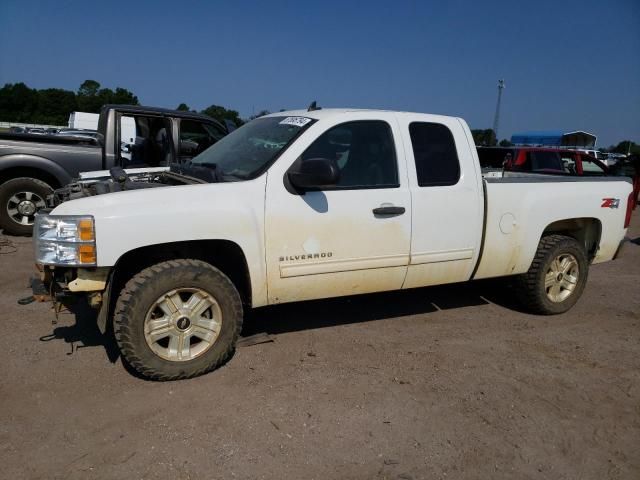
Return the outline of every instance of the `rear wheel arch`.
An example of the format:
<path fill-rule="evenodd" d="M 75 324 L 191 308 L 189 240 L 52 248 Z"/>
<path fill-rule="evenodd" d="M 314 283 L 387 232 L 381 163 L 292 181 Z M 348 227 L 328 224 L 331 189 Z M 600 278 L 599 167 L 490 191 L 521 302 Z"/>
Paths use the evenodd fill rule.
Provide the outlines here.
<path fill-rule="evenodd" d="M 556 234 L 571 237 L 578 241 L 584 247 L 588 260 L 592 261 L 598 250 L 602 232 L 602 225 L 599 219 L 588 217 L 583 218 L 574 218 L 558 220 L 551 223 L 543 230 L 540 240 L 547 236 Z"/>

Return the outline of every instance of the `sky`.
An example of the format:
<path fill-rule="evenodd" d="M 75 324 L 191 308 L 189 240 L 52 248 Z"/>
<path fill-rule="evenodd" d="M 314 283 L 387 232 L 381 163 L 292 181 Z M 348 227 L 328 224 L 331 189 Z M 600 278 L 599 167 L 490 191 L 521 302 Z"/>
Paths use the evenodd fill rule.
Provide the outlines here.
<path fill-rule="evenodd" d="M 135 92 L 142 104 L 172 108 L 183 102 L 200 111 L 213 103 L 239 111 L 244 118 L 261 110 L 305 108 L 314 99 L 323 107 L 381 108 L 462 116 L 472 128 L 492 128 L 499 79 L 505 79 L 498 138 L 509 138 L 513 132 L 528 130 L 585 130 L 598 135 L 598 144 L 606 146 L 628 138 L 640 144 L 640 0 L 468 1 L 332 1 L 188 1 L 74 1 L 0 0 L 0 84 L 22 82 L 33 88 L 61 88 L 76 90 L 85 79 L 93 79 L 110 88 L 123 87 Z"/>

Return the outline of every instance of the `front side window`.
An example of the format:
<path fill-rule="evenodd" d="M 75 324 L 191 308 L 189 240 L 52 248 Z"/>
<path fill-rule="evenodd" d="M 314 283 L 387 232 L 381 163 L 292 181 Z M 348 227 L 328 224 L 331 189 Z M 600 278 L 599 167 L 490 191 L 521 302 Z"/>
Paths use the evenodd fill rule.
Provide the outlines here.
<path fill-rule="evenodd" d="M 410 123 L 409 129 L 417 172 L 418 185 L 422 187 L 427 186 L 446 186 L 455 185 L 460 177 L 460 167 L 454 139 L 450 130 L 444 125 L 435 123 L 419 122 Z"/>
<path fill-rule="evenodd" d="M 338 125 L 325 132 L 309 146 L 296 163 L 315 158 L 335 159 L 340 171 L 340 177 L 338 183 L 329 189 L 388 188 L 399 187 L 395 146 L 390 126 L 385 121 L 354 121 Z"/>

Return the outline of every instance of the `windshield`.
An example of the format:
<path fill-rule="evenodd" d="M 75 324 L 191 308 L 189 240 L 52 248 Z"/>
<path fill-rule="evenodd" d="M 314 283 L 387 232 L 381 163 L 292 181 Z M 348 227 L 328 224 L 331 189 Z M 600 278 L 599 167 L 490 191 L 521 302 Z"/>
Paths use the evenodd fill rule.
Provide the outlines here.
<path fill-rule="evenodd" d="M 229 134 L 203 152 L 192 159 L 194 166 L 213 167 L 217 169 L 224 178 L 251 179 L 262 173 L 302 132 L 315 121 L 306 117 L 288 117 L 280 116 L 255 119 Z"/>

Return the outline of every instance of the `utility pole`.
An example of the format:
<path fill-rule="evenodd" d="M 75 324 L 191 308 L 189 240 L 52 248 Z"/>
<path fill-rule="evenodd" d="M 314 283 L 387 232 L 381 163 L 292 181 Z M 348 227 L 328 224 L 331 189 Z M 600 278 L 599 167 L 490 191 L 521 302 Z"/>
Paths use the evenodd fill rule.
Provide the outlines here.
<path fill-rule="evenodd" d="M 498 95 L 495 113 L 493 126 L 493 130 L 496 140 L 496 144 L 499 140 L 498 133 L 499 122 L 499 118 L 502 92 L 505 87 L 505 80 L 501 78 L 498 82 Z"/>

